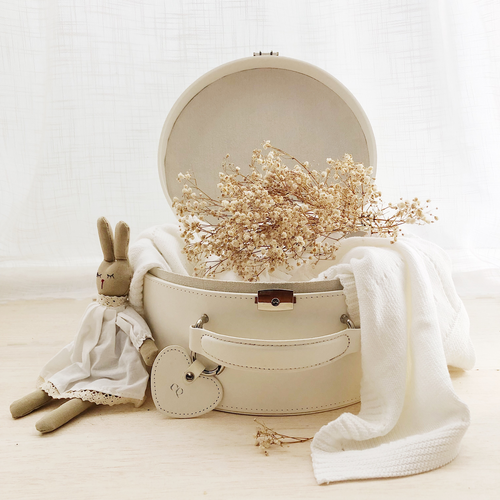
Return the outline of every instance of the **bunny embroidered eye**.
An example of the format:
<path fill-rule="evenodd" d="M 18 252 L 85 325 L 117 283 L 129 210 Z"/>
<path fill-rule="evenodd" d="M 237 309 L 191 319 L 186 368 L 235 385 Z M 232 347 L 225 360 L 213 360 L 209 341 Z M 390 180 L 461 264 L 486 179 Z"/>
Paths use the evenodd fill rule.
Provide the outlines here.
<path fill-rule="evenodd" d="M 113 278 L 114 280 L 114 277 L 115 279 L 114 274 L 107 274 L 107 278 Z"/>
<path fill-rule="evenodd" d="M 96 277 L 100 277 L 103 275 L 98 273 L 97 273 Z"/>

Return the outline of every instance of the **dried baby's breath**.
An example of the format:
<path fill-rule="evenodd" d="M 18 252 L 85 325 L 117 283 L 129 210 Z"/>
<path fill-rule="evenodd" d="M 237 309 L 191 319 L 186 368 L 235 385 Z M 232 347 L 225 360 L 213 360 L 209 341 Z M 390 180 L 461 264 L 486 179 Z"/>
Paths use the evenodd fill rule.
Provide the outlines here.
<path fill-rule="evenodd" d="M 262 422 L 261 422 L 256 419 L 253 420 L 261 427 L 257 428 L 257 432 L 255 436 L 255 445 L 259 447 L 267 457 L 268 453 L 268 449 L 272 446 L 278 446 L 282 447 L 284 445 L 305 442 L 312 440 L 314 438 L 310 437 L 306 438 L 289 436 L 275 431 Z"/>
<path fill-rule="evenodd" d="M 288 271 L 306 264 L 314 265 L 320 261 L 334 258 L 340 240 L 353 233 L 383 236 L 396 241 L 402 225 L 431 223 L 437 220 L 417 198 L 410 201 L 401 199 L 398 203 L 384 203 L 371 175 L 374 169 L 355 162 L 349 153 L 339 160 L 327 159 L 327 168 L 320 172 L 312 169 L 307 161 L 303 162 L 265 141 L 263 148 L 269 150 L 266 155 L 260 149 L 254 150 L 247 174 L 230 162 L 228 154 L 222 166 L 217 187 L 221 194 L 214 199 L 201 189 L 192 173 L 179 174 L 178 181 L 184 182 L 181 198 L 174 198 L 173 206 L 181 223 L 181 235 L 185 241 L 184 251 L 189 261 L 195 263 L 195 275 L 211 277 L 222 271 L 232 270 L 245 280 L 256 281 L 264 270 L 272 272 L 279 268 Z"/>

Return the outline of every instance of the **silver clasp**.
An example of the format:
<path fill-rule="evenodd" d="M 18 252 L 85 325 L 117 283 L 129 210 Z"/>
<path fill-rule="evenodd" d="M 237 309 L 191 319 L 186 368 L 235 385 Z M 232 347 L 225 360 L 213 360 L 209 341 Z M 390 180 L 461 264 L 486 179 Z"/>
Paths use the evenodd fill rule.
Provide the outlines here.
<path fill-rule="evenodd" d="M 193 328 L 197 328 L 199 329 L 203 328 L 203 325 L 209 321 L 209 318 L 207 314 L 203 314 L 199 320 L 193 325 Z"/>
<path fill-rule="evenodd" d="M 211 370 L 203 369 L 202 374 L 207 376 L 218 375 L 224 370 L 224 366 L 218 365 L 217 367 Z M 203 329 L 204 324 L 208 322 L 209 318 L 207 314 L 203 314 L 198 321 L 191 327 L 196 328 Z M 186 379 L 188 382 L 194 380 L 195 376 L 190 372 L 186 372 Z M 193 363 L 197 360 L 197 353 L 192 351 L 191 350 L 191 355 Z"/>
<path fill-rule="evenodd" d="M 343 314 L 340 318 L 340 320 L 342 323 L 347 325 L 348 329 L 354 329 L 355 327 L 354 323 L 353 323 L 348 314 Z"/>
<path fill-rule="evenodd" d="M 258 306 L 258 310 L 269 311 L 280 311 L 293 310 L 294 305 L 296 302 L 296 298 L 292 290 L 275 289 L 270 289 L 266 290 L 260 290 L 255 298 L 255 302 Z"/>

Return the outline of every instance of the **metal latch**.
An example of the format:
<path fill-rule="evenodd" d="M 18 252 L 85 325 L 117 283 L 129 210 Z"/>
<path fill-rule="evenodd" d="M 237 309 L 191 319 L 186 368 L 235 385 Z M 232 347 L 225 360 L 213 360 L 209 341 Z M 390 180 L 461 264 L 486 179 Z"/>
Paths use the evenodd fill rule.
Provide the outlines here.
<path fill-rule="evenodd" d="M 280 311 L 293 310 L 293 304 L 297 302 L 293 290 L 273 289 L 267 290 L 259 290 L 255 302 L 258 306 L 258 310 L 269 311 Z"/>
<path fill-rule="evenodd" d="M 254 51 L 253 56 L 279 56 L 279 52 L 276 52 L 272 51 L 268 53 L 264 53 L 261 51 L 257 52 L 255 52 Z"/>

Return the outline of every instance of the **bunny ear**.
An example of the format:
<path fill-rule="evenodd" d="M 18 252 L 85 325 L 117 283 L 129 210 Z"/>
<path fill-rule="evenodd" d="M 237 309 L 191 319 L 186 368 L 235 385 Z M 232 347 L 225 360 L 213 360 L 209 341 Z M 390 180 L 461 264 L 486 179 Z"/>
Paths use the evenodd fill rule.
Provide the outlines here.
<path fill-rule="evenodd" d="M 121 221 L 117 223 L 115 230 L 115 256 L 116 260 L 127 260 L 128 256 L 128 250 L 130 234 L 130 230 L 128 225 L 125 222 Z"/>
<path fill-rule="evenodd" d="M 113 237 L 111 227 L 109 223 L 105 217 L 100 217 L 97 222 L 99 236 L 102 250 L 104 256 L 104 260 L 108 262 L 112 262 L 115 260 L 114 251 Z"/>

